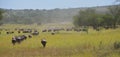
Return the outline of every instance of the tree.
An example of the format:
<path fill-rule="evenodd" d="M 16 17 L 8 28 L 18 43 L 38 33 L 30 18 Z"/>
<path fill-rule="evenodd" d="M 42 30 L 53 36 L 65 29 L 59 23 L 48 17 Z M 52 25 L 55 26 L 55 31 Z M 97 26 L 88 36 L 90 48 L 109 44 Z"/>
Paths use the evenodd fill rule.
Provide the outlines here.
<path fill-rule="evenodd" d="M 120 21 L 120 4 L 115 5 L 111 6 L 107 9 L 109 10 L 107 14 L 109 14 L 113 20 L 112 23 L 113 21 L 113 28 L 114 28 L 118 27 L 116 26 L 119 25 Z M 120 0 L 115 0 L 118 2 L 120 2 Z"/>
<path fill-rule="evenodd" d="M 83 11 L 79 11 L 78 15 L 74 16 L 74 25 L 77 26 L 88 26 L 89 24 L 89 20 L 87 19 L 90 19 L 92 14 L 94 14 L 94 9 L 91 9 L 89 8 Z"/>
<path fill-rule="evenodd" d="M 94 27 L 92 28 L 98 30 L 99 28 L 103 26 L 103 21 L 104 21 L 101 14 L 93 13 L 95 14 L 90 16 L 93 17 L 89 19 L 89 22 L 90 26 Z"/>
<path fill-rule="evenodd" d="M 114 20 L 111 15 L 107 14 L 103 16 L 103 21 L 104 19 L 103 23 L 103 27 L 106 29 L 112 28 L 114 23 L 113 20 Z"/>
<path fill-rule="evenodd" d="M 89 8 L 83 11 L 80 11 L 78 15 L 74 16 L 74 25 L 78 27 L 83 26 L 87 27 L 85 26 L 91 26 L 95 29 L 97 30 L 101 25 L 102 27 L 103 18 L 102 20 L 102 15 L 95 12 L 97 11 L 94 9 Z"/>
<path fill-rule="evenodd" d="M 107 29 L 110 28 L 117 28 L 118 25 L 120 25 L 120 3 L 119 4 L 115 4 L 111 6 L 108 7 L 108 12 L 107 10 L 106 14 L 98 14 L 95 9 L 89 8 L 83 11 L 81 11 L 77 14 L 79 15 L 74 16 L 74 25 L 78 27 L 83 26 L 90 26 L 97 30 L 101 27 L 103 27 Z M 120 1 L 120 0 L 116 0 L 116 2 L 120 2 Z"/>

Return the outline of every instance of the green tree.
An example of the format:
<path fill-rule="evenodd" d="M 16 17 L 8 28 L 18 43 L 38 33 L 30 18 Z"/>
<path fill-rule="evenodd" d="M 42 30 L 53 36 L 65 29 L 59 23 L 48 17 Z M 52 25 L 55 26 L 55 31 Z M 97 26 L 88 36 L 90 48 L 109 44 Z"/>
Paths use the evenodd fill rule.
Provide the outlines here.
<path fill-rule="evenodd" d="M 90 26 L 91 26 L 95 29 L 97 30 L 101 27 L 103 26 L 103 21 L 104 21 L 101 14 L 94 13 L 93 15 L 92 13 L 90 20 L 89 18 L 89 22 Z"/>
<path fill-rule="evenodd" d="M 109 10 L 108 14 L 110 15 L 113 20 L 113 28 L 116 28 L 119 23 L 120 17 L 120 5 L 114 5 L 108 8 Z"/>
<path fill-rule="evenodd" d="M 114 25 L 112 24 L 114 24 L 113 20 L 114 20 L 111 15 L 107 14 L 103 16 L 104 21 L 103 22 L 103 27 L 106 29 L 112 28 Z"/>
<path fill-rule="evenodd" d="M 94 9 L 89 8 L 83 11 L 80 11 L 78 15 L 74 16 L 74 25 L 78 27 L 79 25 L 79 27 L 82 26 L 86 26 L 84 27 L 88 26 L 92 26 L 94 29 L 98 29 L 98 27 L 102 26 L 103 18 L 102 20 L 102 15 L 95 12 L 97 11 Z"/>
<path fill-rule="evenodd" d="M 89 8 L 83 11 L 79 11 L 78 15 L 74 16 L 74 25 L 77 26 L 89 26 L 89 18 L 90 20 L 92 13 L 93 15 L 95 11 L 93 10 L 95 9 L 91 9 Z"/>

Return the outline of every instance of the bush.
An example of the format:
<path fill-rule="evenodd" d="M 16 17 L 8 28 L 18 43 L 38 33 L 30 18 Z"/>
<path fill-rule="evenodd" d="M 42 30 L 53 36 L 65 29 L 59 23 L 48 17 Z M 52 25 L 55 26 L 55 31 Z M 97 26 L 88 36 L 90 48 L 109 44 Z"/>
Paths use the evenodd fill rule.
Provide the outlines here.
<path fill-rule="evenodd" d="M 116 41 L 115 43 L 114 41 L 114 49 L 119 49 L 120 47 L 120 42 Z"/>

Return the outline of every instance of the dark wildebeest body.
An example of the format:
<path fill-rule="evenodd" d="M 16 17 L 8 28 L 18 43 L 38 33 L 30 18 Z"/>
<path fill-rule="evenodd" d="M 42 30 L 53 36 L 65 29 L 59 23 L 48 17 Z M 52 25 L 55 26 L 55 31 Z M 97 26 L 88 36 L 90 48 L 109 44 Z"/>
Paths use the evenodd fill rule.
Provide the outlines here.
<path fill-rule="evenodd" d="M 51 35 L 54 35 L 55 33 L 56 32 L 52 32 Z"/>
<path fill-rule="evenodd" d="M 30 38 L 32 38 L 32 36 L 30 35 L 27 36 Z"/>
<path fill-rule="evenodd" d="M 31 30 L 24 30 L 23 33 L 31 33 L 33 31 Z"/>
<path fill-rule="evenodd" d="M 39 32 L 33 32 L 32 35 L 39 35 Z"/>
<path fill-rule="evenodd" d="M 75 31 L 79 32 L 83 30 L 79 28 L 78 30 L 78 28 L 74 28 L 74 32 Z"/>
<path fill-rule="evenodd" d="M 17 32 L 20 33 L 20 31 Z"/>
<path fill-rule="evenodd" d="M 48 32 L 51 32 L 53 30 L 49 29 Z"/>
<path fill-rule="evenodd" d="M 20 36 L 16 38 L 17 43 L 19 43 L 20 44 L 22 39 L 21 38 Z"/>
<path fill-rule="evenodd" d="M 72 31 L 72 28 L 67 28 L 66 31 Z"/>
<path fill-rule="evenodd" d="M 41 43 L 43 46 L 44 47 L 46 47 L 46 44 L 47 42 L 44 38 L 43 40 L 42 38 Z"/>
<path fill-rule="evenodd" d="M 47 32 L 46 28 L 45 30 L 42 30 L 42 32 Z"/>
<path fill-rule="evenodd" d="M 20 37 L 26 40 L 27 38 L 27 36 L 23 35 Z"/>

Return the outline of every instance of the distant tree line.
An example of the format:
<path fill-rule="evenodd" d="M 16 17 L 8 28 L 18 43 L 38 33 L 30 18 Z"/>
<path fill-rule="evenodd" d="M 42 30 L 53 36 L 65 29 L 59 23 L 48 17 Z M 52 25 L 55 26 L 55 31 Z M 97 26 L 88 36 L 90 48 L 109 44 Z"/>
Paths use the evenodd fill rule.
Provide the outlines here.
<path fill-rule="evenodd" d="M 104 28 L 108 29 L 111 28 L 118 28 L 116 27 L 120 25 L 120 5 L 114 5 L 109 7 L 108 6 L 108 11 L 104 14 L 97 13 L 97 11 L 95 9 L 91 8 L 89 8 L 85 10 L 80 10 L 78 14 L 75 16 L 74 17 L 74 24 L 76 27 L 85 26 L 89 26 L 94 27 L 92 28 L 97 30 L 101 28 L 101 27 Z"/>
<path fill-rule="evenodd" d="M 6 11 L 3 15 L 3 20 L 2 21 L 3 23 L 14 24 L 34 24 L 35 23 L 39 24 L 48 23 L 57 22 L 70 21 L 68 20 L 72 21 L 72 17 L 73 15 L 71 11 L 72 10 L 61 9 L 58 8 L 49 10 L 43 9 L 24 9 L 20 10 L 16 9 L 6 9 Z M 72 15 L 69 14 L 70 12 L 71 14 Z M 74 11 L 73 12 L 74 14 Z"/>

